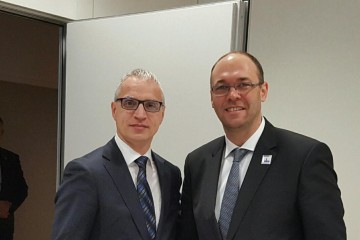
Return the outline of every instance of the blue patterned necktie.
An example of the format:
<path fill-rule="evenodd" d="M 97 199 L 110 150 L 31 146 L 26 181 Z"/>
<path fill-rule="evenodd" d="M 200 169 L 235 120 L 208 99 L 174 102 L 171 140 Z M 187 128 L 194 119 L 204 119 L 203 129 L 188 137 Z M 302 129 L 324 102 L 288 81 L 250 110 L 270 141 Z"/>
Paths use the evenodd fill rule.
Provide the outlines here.
<path fill-rule="evenodd" d="M 249 150 L 237 148 L 232 151 L 234 158 L 230 172 L 228 178 L 226 185 L 224 194 L 221 206 L 219 221 L 218 220 L 220 230 L 222 235 L 223 239 L 224 240 L 226 239 L 233 212 L 234 207 L 236 202 L 239 190 L 240 184 L 239 168 L 239 164 L 248 151 Z"/>
<path fill-rule="evenodd" d="M 148 159 L 146 156 L 142 156 L 135 160 L 135 163 L 139 166 L 139 170 L 137 178 L 137 190 L 141 206 L 142 206 L 145 217 L 146 224 L 150 239 L 155 239 L 156 233 L 156 224 L 155 213 L 152 195 L 151 192 L 149 185 L 146 179 L 146 164 Z"/>

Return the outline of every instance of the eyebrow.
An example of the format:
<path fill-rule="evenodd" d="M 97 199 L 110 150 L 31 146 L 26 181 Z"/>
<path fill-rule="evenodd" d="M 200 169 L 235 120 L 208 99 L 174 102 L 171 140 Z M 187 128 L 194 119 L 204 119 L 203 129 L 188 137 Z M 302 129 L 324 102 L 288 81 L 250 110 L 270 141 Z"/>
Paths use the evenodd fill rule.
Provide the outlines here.
<path fill-rule="evenodd" d="M 241 78 L 237 78 L 236 81 L 237 82 L 242 82 L 247 80 L 251 80 L 247 77 L 239 77 Z M 223 79 L 219 79 L 221 80 L 215 81 L 215 85 L 219 83 L 228 83 Z"/>
<path fill-rule="evenodd" d="M 162 100 L 152 99 L 143 99 L 143 100 L 136 98 L 132 96 L 123 96 L 125 97 L 120 97 L 117 99 L 121 98 L 130 99 L 141 101 L 149 101 L 164 102 Z"/>

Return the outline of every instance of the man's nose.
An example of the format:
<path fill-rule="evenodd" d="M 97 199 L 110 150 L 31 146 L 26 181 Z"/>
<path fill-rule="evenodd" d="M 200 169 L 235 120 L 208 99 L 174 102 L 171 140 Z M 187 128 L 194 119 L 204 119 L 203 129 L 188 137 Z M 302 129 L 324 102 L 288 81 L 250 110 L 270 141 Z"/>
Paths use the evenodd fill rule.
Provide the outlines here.
<path fill-rule="evenodd" d="M 235 87 L 236 86 L 231 86 L 228 93 L 228 96 L 232 98 L 241 98 L 241 94 L 240 93 Z"/>
<path fill-rule="evenodd" d="M 135 111 L 134 115 L 136 116 L 134 117 L 146 117 L 146 111 L 144 107 L 143 103 L 140 103 L 138 107 Z"/>

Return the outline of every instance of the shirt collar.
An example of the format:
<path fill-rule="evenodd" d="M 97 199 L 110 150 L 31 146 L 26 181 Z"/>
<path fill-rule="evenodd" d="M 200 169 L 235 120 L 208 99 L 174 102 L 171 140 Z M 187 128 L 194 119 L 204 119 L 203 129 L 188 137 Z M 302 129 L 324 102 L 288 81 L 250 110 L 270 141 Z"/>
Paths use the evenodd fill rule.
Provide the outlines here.
<path fill-rule="evenodd" d="M 148 157 L 150 164 L 151 168 L 155 168 L 154 163 L 152 159 L 151 149 L 147 149 L 149 150 L 143 155 L 141 155 L 134 150 L 129 146 L 116 134 L 115 135 L 115 141 L 121 152 L 128 166 L 131 164 L 137 164 L 133 162 L 141 156 L 145 156 Z"/>
<path fill-rule="evenodd" d="M 225 134 L 225 142 L 226 144 L 224 156 L 226 157 L 236 148 L 241 148 L 249 150 L 253 152 L 261 135 L 263 131 L 265 126 L 265 121 L 263 116 L 261 122 L 261 123 L 257 130 L 253 133 L 253 134 L 242 146 L 238 146 L 230 141 Z"/>

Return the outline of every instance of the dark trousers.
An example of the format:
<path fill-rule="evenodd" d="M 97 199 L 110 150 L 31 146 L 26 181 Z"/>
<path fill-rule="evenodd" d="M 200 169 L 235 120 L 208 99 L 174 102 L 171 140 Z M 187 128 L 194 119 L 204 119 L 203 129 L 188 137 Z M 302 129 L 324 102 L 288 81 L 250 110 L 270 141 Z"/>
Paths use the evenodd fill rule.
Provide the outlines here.
<path fill-rule="evenodd" d="M 14 215 L 10 215 L 7 219 L 1 219 L 0 217 L 0 240 L 13 240 L 14 226 Z"/>

